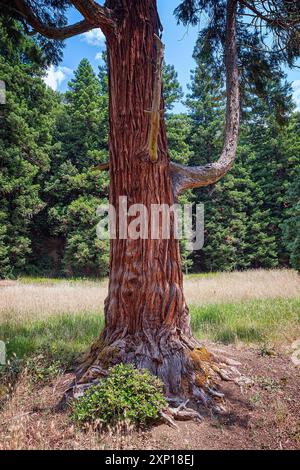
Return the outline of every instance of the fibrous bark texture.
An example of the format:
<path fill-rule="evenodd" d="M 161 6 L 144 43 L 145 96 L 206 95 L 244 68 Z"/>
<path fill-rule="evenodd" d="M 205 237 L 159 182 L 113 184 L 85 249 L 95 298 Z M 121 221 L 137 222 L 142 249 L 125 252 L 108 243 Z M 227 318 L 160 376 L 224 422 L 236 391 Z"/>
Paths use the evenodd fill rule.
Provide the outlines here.
<path fill-rule="evenodd" d="M 138 368 L 146 368 L 162 379 L 168 390 L 179 392 L 183 373 L 185 349 L 191 346 L 192 338 L 189 321 L 189 313 L 183 294 L 183 281 L 178 240 L 172 235 L 173 220 L 171 220 L 171 238 L 154 240 L 150 238 L 143 240 L 121 239 L 120 228 L 117 223 L 117 239 L 111 241 L 111 254 L 109 292 L 105 307 L 105 330 L 101 338 L 92 348 L 80 372 L 81 377 L 88 366 L 103 363 L 107 366 L 115 361 L 133 362 Z M 128 196 L 128 208 L 134 204 L 143 204 L 150 215 L 152 204 L 165 204 L 171 207 L 174 203 L 172 184 L 169 174 L 169 162 L 164 118 L 160 116 L 157 149 L 157 162 L 153 163 L 150 157 L 149 138 L 151 131 L 152 115 L 145 110 L 152 110 L 157 72 L 157 56 L 159 52 L 157 37 L 160 33 L 160 25 L 155 0 L 124 0 L 118 4 L 123 7 L 123 17 L 118 23 L 116 36 L 110 37 L 108 41 L 109 61 L 110 115 L 110 202 L 119 212 L 119 196 Z"/>
<path fill-rule="evenodd" d="M 78 383 L 87 384 L 99 379 L 108 368 L 119 362 L 129 362 L 140 368 L 146 368 L 163 381 L 167 396 L 192 395 L 207 405 L 207 391 L 213 397 L 215 377 L 220 375 L 215 358 L 192 337 L 189 312 L 183 293 L 183 279 L 178 239 L 174 238 L 174 219 L 171 215 L 170 239 L 164 239 L 160 229 L 158 238 L 132 239 L 122 234 L 118 219 L 115 239 L 111 241 L 111 251 L 109 293 L 105 305 L 105 329 L 100 338 L 82 358 L 77 373 Z M 161 51 L 158 39 L 161 31 L 155 0 L 111 0 L 106 4 L 110 11 L 118 10 L 114 34 L 107 35 L 108 47 L 110 103 L 110 202 L 119 214 L 120 197 L 127 197 L 128 208 L 135 204 L 143 204 L 151 215 L 151 205 L 173 205 L 175 196 L 168 153 L 164 119 L 160 112 L 158 122 L 156 158 L 151 158 L 151 148 L 149 144 L 153 131 L 153 115 L 145 110 L 159 112 L 163 107 L 163 101 L 157 99 L 157 64 L 161 62 Z M 227 123 L 230 134 L 225 144 L 233 153 L 235 148 L 232 140 L 235 136 L 236 124 L 232 133 L 232 123 Z M 233 117 L 232 108 L 235 103 L 236 96 L 229 104 L 228 113 Z M 148 223 L 151 234 L 151 217 Z"/>

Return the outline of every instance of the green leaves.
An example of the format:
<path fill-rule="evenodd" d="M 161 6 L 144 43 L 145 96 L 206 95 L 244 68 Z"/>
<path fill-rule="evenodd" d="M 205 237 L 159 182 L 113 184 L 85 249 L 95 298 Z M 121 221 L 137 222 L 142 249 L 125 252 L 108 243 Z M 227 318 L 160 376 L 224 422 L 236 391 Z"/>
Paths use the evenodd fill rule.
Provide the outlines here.
<path fill-rule="evenodd" d="M 247 111 L 249 95 L 255 94 L 275 115 L 277 120 L 280 124 L 286 119 L 291 107 L 291 101 L 287 99 L 283 73 L 281 67 L 283 65 L 291 67 L 296 65 L 296 60 L 300 57 L 299 37 L 300 19 L 296 12 L 298 7 L 293 4 L 297 2 L 279 2 L 275 0 L 270 0 L 267 5 L 263 2 L 248 2 L 249 6 L 255 3 L 256 12 L 251 11 L 243 6 L 243 1 L 238 2 L 237 27 L 238 58 L 239 62 L 241 90 L 241 105 Z M 226 45 L 226 9 L 228 2 L 224 0 L 182 0 L 175 11 L 176 18 L 185 25 L 191 24 L 200 26 L 198 45 L 195 51 L 199 64 L 200 60 L 214 70 L 215 78 L 220 77 L 225 78 L 224 58 Z M 266 17 L 270 21 L 261 21 L 261 17 Z M 296 22 L 292 28 L 292 22 Z M 248 15 L 252 16 L 250 21 Z"/>
<path fill-rule="evenodd" d="M 97 208 L 106 202 L 109 181 L 107 173 L 101 173 L 92 170 L 95 166 L 108 160 L 108 105 L 107 88 L 102 83 L 105 79 L 104 73 L 97 77 L 87 59 L 83 59 L 75 72 L 75 77 L 70 82 L 58 115 L 54 134 L 55 142 L 51 156 L 51 170 L 44 184 L 45 198 L 47 202 L 47 221 L 42 220 L 41 233 L 49 232 L 50 237 L 59 236 L 65 249 L 60 254 L 56 269 L 65 275 L 80 275 L 105 276 L 108 270 L 109 246 L 108 242 L 103 242 L 97 239 L 96 228 L 98 221 L 96 214 Z"/>
<path fill-rule="evenodd" d="M 257 98 L 253 90 L 248 96 L 249 109 L 244 114 L 243 126 L 241 130 L 237 160 L 231 172 L 222 180 L 212 187 L 195 191 L 197 202 L 205 204 L 205 244 L 203 250 L 194 254 L 195 269 L 202 271 L 228 271 L 236 269 L 242 269 L 264 267 L 268 268 L 277 266 L 283 261 L 280 253 L 284 250 L 281 231 L 277 229 L 284 212 L 282 200 L 289 184 L 286 169 L 286 154 L 291 137 L 282 144 L 285 131 L 274 119 L 274 111 Z M 190 164 L 199 165 L 217 160 L 221 154 L 224 124 L 224 92 L 222 79 L 218 76 L 209 56 L 204 60 L 201 50 L 200 38 L 196 45 L 194 57 L 197 61 L 197 67 L 192 76 L 191 90 L 187 100 L 191 130 L 189 140 L 191 153 Z M 275 81 L 270 81 L 269 86 L 276 95 L 276 86 L 286 93 L 286 101 L 290 99 L 289 88 Z"/>
<path fill-rule="evenodd" d="M 288 209 L 286 215 L 286 220 L 282 226 L 284 237 L 284 241 L 288 250 L 290 258 L 290 262 L 293 268 L 300 272 L 300 169 L 299 169 L 293 184 L 291 186 L 288 195 Z"/>
<path fill-rule="evenodd" d="M 171 111 L 175 103 L 181 100 L 184 95 L 182 89 L 178 80 L 178 75 L 173 65 L 169 65 L 164 62 L 163 75 L 163 91 L 165 107 L 165 111 Z"/>
<path fill-rule="evenodd" d="M 159 415 L 159 411 L 167 405 L 166 401 L 163 395 L 163 386 L 160 380 L 153 376 L 147 370 L 139 371 L 131 365 L 120 364 L 109 371 L 109 376 L 98 384 L 87 390 L 83 396 L 74 402 L 72 415 L 74 420 L 81 423 L 99 421 L 104 424 L 116 424 L 120 422 L 127 421 L 137 424 L 148 424 L 157 419 Z"/>

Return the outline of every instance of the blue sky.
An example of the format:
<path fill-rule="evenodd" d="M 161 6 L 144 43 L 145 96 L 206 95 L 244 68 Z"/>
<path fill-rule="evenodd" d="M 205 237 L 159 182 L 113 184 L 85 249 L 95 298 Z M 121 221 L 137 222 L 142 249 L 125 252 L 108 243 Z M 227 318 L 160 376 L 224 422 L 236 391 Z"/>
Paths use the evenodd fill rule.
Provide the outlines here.
<path fill-rule="evenodd" d="M 163 40 L 166 46 L 166 62 L 174 65 L 177 72 L 180 83 L 185 93 L 187 92 L 187 85 L 190 80 L 190 73 L 195 65 L 192 55 L 194 46 L 198 35 L 198 27 L 191 27 L 187 28 L 177 24 L 173 12 L 180 0 L 158 0 L 159 11 L 162 23 L 164 27 Z M 60 66 L 56 68 L 51 67 L 46 78 L 46 83 L 54 89 L 61 91 L 65 91 L 68 81 L 72 76 L 73 72 L 77 67 L 81 59 L 85 57 L 89 60 L 96 71 L 101 62 L 101 53 L 104 49 L 104 37 L 100 30 L 95 30 L 83 35 L 69 39 L 64 50 L 64 58 Z M 291 71 L 287 69 L 288 79 L 293 83 L 295 94 L 295 99 L 300 110 L 300 74 L 298 69 Z M 72 23 L 81 19 L 80 15 L 75 9 L 71 9 L 69 16 L 69 22 Z M 175 108 L 176 112 L 184 111 L 184 106 L 179 102 Z"/>

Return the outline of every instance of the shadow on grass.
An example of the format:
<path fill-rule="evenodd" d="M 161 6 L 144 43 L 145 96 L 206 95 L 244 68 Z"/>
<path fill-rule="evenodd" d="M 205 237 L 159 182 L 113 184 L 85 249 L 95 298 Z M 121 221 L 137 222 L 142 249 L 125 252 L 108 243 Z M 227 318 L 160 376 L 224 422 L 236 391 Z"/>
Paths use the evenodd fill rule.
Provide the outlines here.
<path fill-rule="evenodd" d="M 237 341 L 242 341 L 248 343 L 260 343 L 267 340 L 266 335 L 262 332 L 257 329 L 258 328 L 243 326 L 239 326 L 234 329 L 227 328 L 229 329 L 224 328 L 215 335 L 216 341 L 220 342 L 224 344 L 229 344 L 233 343 Z"/>

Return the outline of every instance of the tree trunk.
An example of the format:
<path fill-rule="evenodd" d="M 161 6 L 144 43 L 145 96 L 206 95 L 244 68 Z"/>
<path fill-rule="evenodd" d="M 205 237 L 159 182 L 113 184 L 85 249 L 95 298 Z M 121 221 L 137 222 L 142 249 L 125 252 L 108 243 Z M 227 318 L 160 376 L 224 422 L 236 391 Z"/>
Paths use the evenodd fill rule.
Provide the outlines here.
<path fill-rule="evenodd" d="M 111 241 L 111 257 L 109 291 L 105 306 L 105 329 L 99 340 L 95 342 L 90 351 L 82 358 L 78 372 L 80 383 L 88 383 L 98 378 L 101 371 L 119 362 L 132 363 L 139 368 L 146 368 L 163 381 L 167 395 L 188 395 L 192 393 L 203 399 L 204 393 L 198 388 L 207 389 L 209 375 L 214 373 L 211 367 L 212 356 L 192 337 L 189 312 L 183 293 L 183 275 L 178 241 L 174 237 L 172 226 L 175 220 L 171 218 L 171 238 L 154 240 L 150 236 L 145 240 L 121 239 L 117 225 L 117 239 Z M 129 209 L 132 204 L 143 204 L 151 214 L 151 204 L 174 205 L 174 199 L 164 118 L 161 115 L 158 142 L 158 159 L 156 163 L 150 161 L 149 140 L 151 116 L 146 111 L 152 109 L 158 52 L 156 35 L 160 34 L 160 24 L 155 0 L 121 0 L 116 34 L 108 38 L 110 109 L 110 203 L 119 211 L 119 197 L 127 196 Z M 115 0 L 107 3 L 108 8 L 115 8 Z"/>
<path fill-rule="evenodd" d="M 181 379 L 184 373 L 186 348 L 192 344 L 189 313 L 183 294 L 183 278 L 178 240 L 172 235 L 174 221 L 171 217 L 171 239 L 152 240 L 151 235 L 145 240 L 119 239 L 119 227 L 117 223 L 117 239 L 111 241 L 111 255 L 109 291 L 105 306 L 105 329 L 99 341 L 95 343 L 80 373 L 90 365 L 100 364 L 106 367 L 120 361 L 133 363 L 139 368 L 147 368 L 164 382 L 167 392 L 178 393 L 181 387 Z M 171 207 L 174 203 L 170 172 L 165 123 L 162 115 L 158 143 L 158 160 L 156 164 L 150 161 L 149 148 L 150 116 L 145 110 L 151 110 L 156 69 L 157 43 L 155 35 L 159 35 L 160 24 L 155 0 L 122 0 L 123 18 L 119 23 L 117 36 L 109 40 L 110 140 L 110 202 L 119 212 L 119 197 L 128 196 L 128 210 L 132 204 L 143 204 L 151 214 L 151 204 L 165 204 Z"/>

